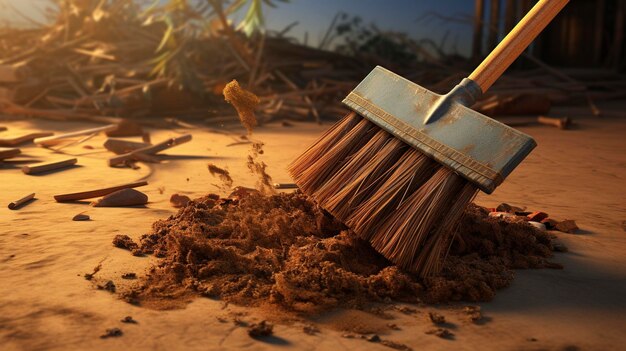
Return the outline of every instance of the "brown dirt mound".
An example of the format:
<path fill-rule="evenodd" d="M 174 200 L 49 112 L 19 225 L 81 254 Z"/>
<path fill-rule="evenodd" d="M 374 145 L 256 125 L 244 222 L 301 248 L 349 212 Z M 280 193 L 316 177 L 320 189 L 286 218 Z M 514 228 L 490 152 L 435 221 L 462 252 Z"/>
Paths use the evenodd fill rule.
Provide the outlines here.
<path fill-rule="evenodd" d="M 340 224 L 326 214 L 302 193 L 267 196 L 252 195 L 239 200 L 225 199 L 210 195 L 191 202 L 174 216 L 154 223 L 152 233 L 141 238 L 141 251 L 163 258 L 138 288 L 126 296 L 139 303 L 143 301 L 188 299 L 191 294 L 198 294 L 244 305 L 276 304 L 295 311 L 318 311 L 335 306 L 360 307 L 369 302 L 395 301 L 439 303 L 458 300 L 483 301 L 492 299 L 496 290 L 507 286 L 513 280 L 513 268 L 561 267 L 546 261 L 552 254 L 551 236 L 519 220 L 489 218 L 486 210 L 472 204 L 465 212 L 459 231 L 443 270 L 439 275 L 422 280 L 393 266 L 367 244 L 355 238 Z"/>

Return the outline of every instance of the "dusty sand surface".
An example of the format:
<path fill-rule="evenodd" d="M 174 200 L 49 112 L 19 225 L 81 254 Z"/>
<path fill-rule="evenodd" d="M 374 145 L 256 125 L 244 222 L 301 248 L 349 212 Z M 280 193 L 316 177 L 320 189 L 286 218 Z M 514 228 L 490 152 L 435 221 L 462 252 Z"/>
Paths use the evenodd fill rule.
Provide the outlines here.
<path fill-rule="evenodd" d="M 159 311 L 130 305 L 82 277 L 101 262 L 102 268 L 96 275 L 100 280 L 113 280 L 119 287 L 129 283 L 120 276 L 131 271 L 142 276 L 155 259 L 151 257 L 136 258 L 110 244 L 116 234 L 126 234 L 135 239 L 148 232 L 153 222 L 176 212 L 168 200 L 174 192 L 195 198 L 210 192 L 224 194 L 219 181 L 208 173 L 207 162 L 229 169 L 236 185 L 253 186 L 256 178 L 247 171 L 246 158 L 250 145 L 227 146 L 234 137 L 201 130 L 153 130 L 153 142 L 191 131 L 194 140 L 168 151 L 169 157 L 159 165 L 142 165 L 140 170 L 108 168 L 105 159 L 111 155 L 102 148 L 103 135 L 62 150 L 78 157 L 78 167 L 38 176 L 26 176 L 20 171 L 21 163 L 4 164 L 0 170 L 0 328 L 0 350 L 206 350 L 245 349 L 350 350 L 355 349 L 392 350 L 380 344 L 343 337 L 339 326 L 350 326 L 353 330 L 377 333 L 381 338 L 408 345 L 415 350 L 620 350 L 626 342 L 626 232 L 622 226 L 626 216 L 626 119 L 578 119 L 578 129 L 563 132 L 549 127 L 532 126 L 519 128 L 537 138 L 539 146 L 492 196 L 479 195 L 477 203 L 491 207 L 503 202 L 544 211 L 559 219 L 575 219 L 582 231 L 577 234 L 556 234 L 571 252 L 556 254 L 555 261 L 564 265 L 566 269 L 517 271 L 512 286 L 499 292 L 494 301 L 480 304 L 485 318 L 482 324 L 472 324 L 460 310 L 463 305 L 441 306 L 413 306 L 415 313 L 389 312 L 390 320 L 361 311 L 337 311 L 314 319 L 321 332 L 311 336 L 303 332 L 303 325 L 311 321 L 296 319 L 275 325 L 274 337 L 261 342 L 250 338 L 244 329 L 232 324 L 233 315 L 250 322 L 267 318 L 268 310 L 243 308 L 200 297 L 182 309 Z M 275 182 L 291 182 L 284 167 L 326 127 L 301 123 L 289 128 L 277 124 L 261 127 L 254 137 L 266 143 L 263 158 Z M 59 204 L 51 195 L 113 185 L 142 179 L 148 180 L 150 185 L 138 189 L 150 196 L 145 208 L 94 208 L 85 203 Z M 82 123 L 34 121 L 0 121 L 10 129 L 2 134 L 41 130 L 68 131 L 94 126 Z M 427 316 L 432 310 L 444 315 L 454 338 L 443 339 L 424 333 L 433 327 Z M 27 144 L 22 160 L 62 158 L 50 151 Z M 18 211 L 9 211 L 5 204 L 35 191 L 37 200 Z M 122 328 L 122 337 L 100 339 L 107 328 Z M 92 220 L 78 223 L 71 218 L 84 211 Z M 130 315 L 139 323 L 126 325 L 119 320 Z M 396 324 L 399 330 L 388 328 L 388 323 Z M 272 312 L 273 320 L 283 318 Z"/>

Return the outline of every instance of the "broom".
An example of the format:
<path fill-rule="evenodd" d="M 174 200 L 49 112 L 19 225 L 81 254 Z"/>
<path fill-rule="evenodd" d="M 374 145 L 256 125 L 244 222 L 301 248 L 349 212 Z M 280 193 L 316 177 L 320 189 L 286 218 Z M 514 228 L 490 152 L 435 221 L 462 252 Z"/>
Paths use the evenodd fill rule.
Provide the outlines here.
<path fill-rule="evenodd" d="M 376 67 L 343 101 L 353 111 L 333 126 L 289 166 L 290 173 L 301 190 L 312 197 L 324 208 L 393 263 L 422 277 L 438 272 L 450 247 L 456 227 L 465 208 L 480 190 L 490 194 L 536 145 L 532 138 L 469 108 L 494 82 L 558 13 L 569 0 L 541 0 L 531 10 L 470 76 L 445 95 L 437 95 L 381 67 Z"/>

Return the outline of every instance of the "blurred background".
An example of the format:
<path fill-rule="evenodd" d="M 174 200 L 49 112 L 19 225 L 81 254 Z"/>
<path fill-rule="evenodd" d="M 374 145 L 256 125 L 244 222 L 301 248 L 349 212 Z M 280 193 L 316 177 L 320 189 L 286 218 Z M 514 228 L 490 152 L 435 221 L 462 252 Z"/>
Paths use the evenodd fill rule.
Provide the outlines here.
<path fill-rule="evenodd" d="M 446 92 L 470 72 L 535 4 L 533 0 L 386 0 L 168 0 L 154 1 L 132 0 L 0 0 L 0 113 L 13 116 L 33 116 L 50 119 L 106 121 L 107 117 L 146 119 L 194 119 L 216 126 L 226 126 L 237 121 L 235 114 L 224 101 L 220 90 L 233 78 L 260 97 L 259 122 L 333 120 L 346 113 L 340 101 L 375 65 L 381 65 L 437 92 Z M 612 115 L 613 111 L 603 111 L 602 104 L 626 99 L 626 0 L 573 0 L 474 108 L 491 116 L 547 116 L 554 106 L 570 106 L 572 115 Z"/>

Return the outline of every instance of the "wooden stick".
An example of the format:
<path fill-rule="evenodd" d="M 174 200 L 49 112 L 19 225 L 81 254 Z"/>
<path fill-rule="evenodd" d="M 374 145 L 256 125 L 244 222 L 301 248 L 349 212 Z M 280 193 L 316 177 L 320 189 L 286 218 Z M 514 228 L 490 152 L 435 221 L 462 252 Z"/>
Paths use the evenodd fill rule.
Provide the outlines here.
<path fill-rule="evenodd" d="M 22 206 L 33 199 L 34 199 L 35 193 L 32 193 L 18 200 L 9 203 L 8 208 L 12 210 L 15 210 Z"/>
<path fill-rule="evenodd" d="M 17 145 L 34 140 L 35 139 L 51 136 L 55 133 L 47 132 L 42 132 L 38 133 L 31 133 L 24 135 L 13 137 L 4 138 L 0 138 L 0 146 L 13 146 Z"/>
<path fill-rule="evenodd" d="M 545 125 L 548 125 L 556 127 L 560 129 L 567 129 L 571 124 L 571 119 L 566 117 L 562 118 L 558 118 L 542 116 L 539 116 L 537 119 L 538 123 Z"/>
<path fill-rule="evenodd" d="M 93 190 L 75 193 L 56 195 L 54 197 L 57 202 L 67 202 L 80 200 L 93 198 L 107 195 L 116 191 L 124 189 L 144 186 L 149 183 L 146 181 L 140 181 L 138 182 L 130 183 L 112 187 Z"/>
<path fill-rule="evenodd" d="M 137 154 L 152 155 L 175 146 L 188 142 L 192 139 L 192 135 L 188 134 L 175 138 L 171 138 L 160 143 L 150 146 L 146 147 L 121 155 L 113 157 L 109 159 L 109 166 L 113 166 L 117 165 L 122 164 L 128 161 L 137 159 Z"/>
<path fill-rule="evenodd" d="M 31 165 L 27 165 L 22 168 L 23 173 L 28 174 L 37 174 L 49 171 L 63 168 L 72 166 L 77 163 L 77 158 L 70 158 L 72 159 L 67 159 L 59 161 L 48 162 L 44 162 Z"/>
<path fill-rule="evenodd" d="M 21 150 L 17 148 L 4 148 L 0 147 L 0 160 L 11 158 L 16 156 L 20 154 L 21 152 Z"/>
<path fill-rule="evenodd" d="M 113 124 L 105 126 L 94 128 L 73 132 L 59 135 L 40 138 L 35 139 L 34 142 L 39 145 L 44 147 L 51 146 L 58 144 L 69 138 L 97 133 L 101 132 L 105 132 L 117 129 L 117 125 Z"/>

